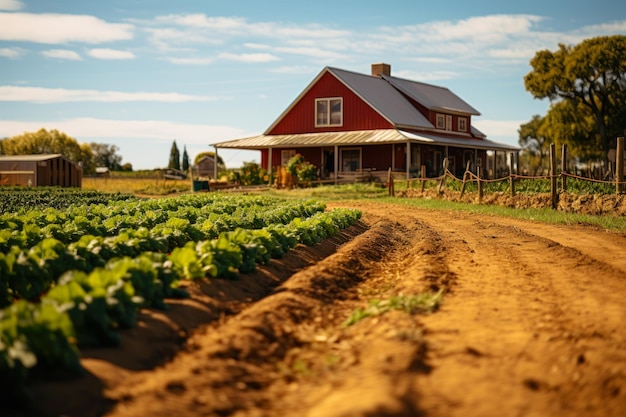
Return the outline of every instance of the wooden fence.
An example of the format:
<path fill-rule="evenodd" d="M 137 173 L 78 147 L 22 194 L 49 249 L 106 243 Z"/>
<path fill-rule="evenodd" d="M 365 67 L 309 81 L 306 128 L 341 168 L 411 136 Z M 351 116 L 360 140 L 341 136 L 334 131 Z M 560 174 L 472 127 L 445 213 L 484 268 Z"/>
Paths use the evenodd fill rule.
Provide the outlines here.
<path fill-rule="evenodd" d="M 465 192 L 467 183 L 476 183 L 478 191 L 478 202 L 482 201 L 484 194 L 484 184 L 509 181 L 509 190 L 512 196 L 516 196 L 516 183 L 520 180 L 550 180 L 551 205 L 555 210 L 558 205 L 558 191 L 567 192 L 568 177 L 593 183 L 599 183 L 615 187 L 615 194 L 623 194 L 626 190 L 626 181 L 624 181 L 624 138 L 617 139 L 615 180 L 609 181 L 593 179 L 572 174 L 567 171 L 567 145 L 562 146 L 561 168 L 559 173 L 556 161 L 556 149 L 553 143 L 550 148 L 550 170 L 548 175 L 536 176 L 526 176 L 513 174 L 497 179 L 484 179 L 479 167 L 476 173 L 471 172 L 469 161 L 462 179 L 458 178 L 447 169 L 448 161 L 444 159 L 445 172 L 441 176 L 434 178 L 426 178 L 424 174 L 420 177 L 402 181 L 407 182 L 407 188 L 410 188 L 412 183 L 419 183 L 421 191 L 423 192 L 427 181 L 436 181 L 438 192 L 442 193 L 448 178 L 462 182 L 461 189 L 461 198 Z M 390 197 L 395 195 L 395 181 L 390 169 L 388 175 L 388 188 Z"/>

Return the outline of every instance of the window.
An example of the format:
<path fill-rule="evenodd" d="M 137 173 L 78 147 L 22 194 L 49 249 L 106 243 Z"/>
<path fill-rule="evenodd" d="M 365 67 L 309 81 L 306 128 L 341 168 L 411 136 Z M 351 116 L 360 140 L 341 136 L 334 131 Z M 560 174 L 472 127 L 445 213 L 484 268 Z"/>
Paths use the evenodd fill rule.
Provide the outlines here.
<path fill-rule="evenodd" d="M 341 150 L 341 171 L 357 171 L 361 169 L 361 148 L 348 148 Z"/>
<path fill-rule="evenodd" d="M 446 115 L 446 130 L 452 130 L 452 116 L 450 115 Z"/>
<path fill-rule="evenodd" d="M 467 132 L 467 119 L 464 117 L 459 117 L 458 120 L 458 130 L 463 132 Z"/>
<path fill-rule="evenodd" d="M 439 114 L 436 114 L 436 125 L 437 129 L 444 129 L 445 127 L 445 115 L 441 114 L 437 113 Z"/>
<path fill-rule="evenodd" d="M 281 150 L 281 166 L 286 166 L 289 160 L 293 157 L 294 157 L 296 153 L 294 149 L 290 149 L 292 150 Z"/>
<path fill-rule="evenodd" d="M 316 127 L 325 126 L 341 126 L 343 121 L 342 104 L 342 98 L 326 98 L 322 99 L 316 99 L 316 119 L 315 125 Z"/>

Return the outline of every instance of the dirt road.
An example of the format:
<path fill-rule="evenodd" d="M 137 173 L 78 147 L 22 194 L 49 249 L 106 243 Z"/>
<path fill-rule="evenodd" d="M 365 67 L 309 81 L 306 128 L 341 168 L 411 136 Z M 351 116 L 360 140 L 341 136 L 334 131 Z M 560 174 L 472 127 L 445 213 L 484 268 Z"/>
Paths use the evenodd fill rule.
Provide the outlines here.
<path fill-rule="evenodd" d="M 86 352 L 83 364 L 90 374 L 80 380 L 34 387 L 38 401 L 31 415 L 183 416 L 557 416 L 620 416 L 626 409 L 626 236 L 586 227 L 563 227 L 460 212 L 433 211 L 371 203 L 358 203 L 364 214 L 360 224 L 314 248 L 299 247 L 290 255 L 238 281 L 219 281 L 189 286 L 192 299 L 174 303 L 168 313 L 145 312 L 139 327 L 125 335 L 122 349 Z M 442 306 L 432 314 L 412 315 L 398 311 L 364 319 L 349 327 L 343 325 L 354 309 L 366 307 L 371 300 L 445 289 Z M 181 351 L 176 352 L 179 341 L 186 340 Z"/>

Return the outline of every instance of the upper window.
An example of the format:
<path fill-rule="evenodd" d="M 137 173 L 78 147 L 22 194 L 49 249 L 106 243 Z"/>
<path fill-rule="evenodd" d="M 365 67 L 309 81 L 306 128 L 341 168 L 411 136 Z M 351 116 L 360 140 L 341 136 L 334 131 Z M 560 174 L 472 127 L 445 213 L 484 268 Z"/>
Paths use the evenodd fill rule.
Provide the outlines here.
<path fill-rule="evenodd" d="M 445 129 L 445 115 L 443 114 L 437 113 L 436 116 L 436 127 L 439 129 Z"/>
<path fill-rule="evenodd" d="M 464 117 L 459 117 L 458 120 L 458 130 L 462 132 L 467 132 L 467 119 Z"/>
<path fill-rule="evenodd" d="M 323 99 L 316 99 L 316 119 L 315 127 L 326 126 L 341 126 L 343 123 L 342 98 L 325 98 Z"/>

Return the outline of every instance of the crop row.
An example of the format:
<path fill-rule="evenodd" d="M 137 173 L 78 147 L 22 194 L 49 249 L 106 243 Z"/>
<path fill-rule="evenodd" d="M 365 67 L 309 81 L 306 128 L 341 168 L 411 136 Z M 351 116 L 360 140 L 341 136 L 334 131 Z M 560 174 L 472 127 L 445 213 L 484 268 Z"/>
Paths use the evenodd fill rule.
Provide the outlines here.
<path fill-rule="evenodd" d="M 287 224 L 273 224 L 261 229 L 237 229 L 220 233 L 215 239 L 190 241 L 167 254 L 147 251 L 135 256 L 114 257 L 89 271 L 79 270 L 62 271 L 62 266 L 71 254 L 60 241 L 50 238 L 38 243 L 37 256 L 20 252 L 10 252 L 4 255 L 3 277 L 11 275 L 24 264 L 43 264 L 49 277 L 61 274 L 59 279 L 51 279 L 47 286 L 23 280 L 2 280 L 11 283 L 5 290 L 5 297 L 14 301 L 0 312 L 0 391 L 9 398 L 25 398 L 25 384 L 31 377 L 66 375 L 81 372 L 78 347 L 88 346 L 113 345 L 119 341 L 118 329 L 134 326 L 140 307 L 165 308 L 164 298 L 182 295 L 177 288 L 178 280 L 208 277 L 235 277 L 238 272 L 251 272 L 255 266 L 279 257 L 299 243 L 312 244 L 337 233 L 360 218 L 359 210 L 337 209 L 330 212 L 319 212 L 307 218 L 295 218 Z M 30 294 L 40 293 L 37 300 L 14 299 L 19 285 L 40 285 L 42 287 L 18 289 Z"/>
<path fill-rule="evenodd" d="M 135 197 L 129 194 L 113 193 L 104 193 L 92 190 L 84 190 L 77 188 L 41 187 L 34 188 L 10 187 L 0 187 L 0 213 L 18 212 L 37 207 L 63 209 L 73 205 L 107 204 L 111 201 L 124 201 L 135 200 Z"/>

